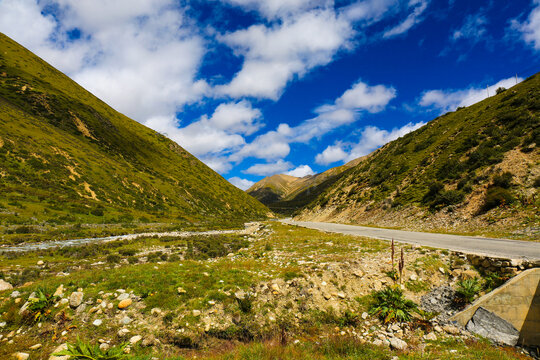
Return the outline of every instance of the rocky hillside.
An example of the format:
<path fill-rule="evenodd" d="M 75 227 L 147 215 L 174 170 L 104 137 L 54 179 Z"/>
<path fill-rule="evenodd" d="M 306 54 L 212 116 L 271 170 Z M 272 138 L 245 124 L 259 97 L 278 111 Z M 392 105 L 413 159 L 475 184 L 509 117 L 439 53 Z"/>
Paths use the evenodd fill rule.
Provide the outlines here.
<path fill-rule="evenodd" d="M 36 56 L 4 35 L 0 34 L 0 151 L 0 225 L 7 226 L 29 224 L 40 226 L 47 224 L 130 223 L 170 222 L 183 224 L 237 221 L 264 216 L 267 210 L 263 205 L 235 187 L 168 138 L 122 115 Z M 28 226 L 24 228 L 9 231 L 29 232 Z"/>
<path fill-rule="evenodd" d="M 539 154 L 540 134 L 540 75 L 536 74 L 510 90 L 499 89 L 496 95 L 474 105 L 442 115 L 421 128 L 386 145 L 346 172 L 298 213 L 298 219 L 346 222 L 405 228 L 468 232 L 488 231 L 512 233 L 516 236 L 537 237 L 540 220 L 538 190 L 540 183 L 540 158 Z"/>

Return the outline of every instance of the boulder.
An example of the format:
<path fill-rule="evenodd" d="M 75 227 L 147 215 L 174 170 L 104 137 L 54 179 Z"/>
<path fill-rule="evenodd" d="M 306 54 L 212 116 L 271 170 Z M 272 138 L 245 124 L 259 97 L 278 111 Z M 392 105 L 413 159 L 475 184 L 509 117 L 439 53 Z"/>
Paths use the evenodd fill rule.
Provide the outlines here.
<path fill-rule="evenodd" d="M 84 297 L 84 293 L 82 292 L 77 291 L 72 293 L 69 300 L 69 305 L 74 308 L 77 308 L 82 302 Z"/>
<path fill-rule="evenodd" d="M 125 309 L 131 305 L 132 304 L 132 300 L 128 298 L 129 299 L 125 299 L 119 302 L 118 307 L 120 309 Z"/>
<path fill-rule="evenodd" d="M 391 348 L 398 350 L 403 350 L 407 348 L 408 344 L 404 341 L 398 338 L 394 337 L 389 339 Z"/>
<path fill-rule="evenodd" d="M 2 279 L 0 279 L 0 291 L 12 289 L 14 287 L 9 283 L 7 282 Z"/>
<path fill-rule="evenodd" d="M 137 343 L 141 340 L 142 340 L 142 336 L 138 335 L 134 336 L 129 339 L 130 344 L 133 345 Z"/>
<path fill-rule="evenodd" d="M 469 331 L 485 337 L 495 342 L 507 345 L 514 346 L 517 344 L 520 334 L 518 330 L 510 323 L 491 312 L 481 307 L 479 307 L 469 322 L 467 323 L 466 328 Z"/>
<path fill-rule="evenodd" d="M 18 352 L 13 354 L 13 357 L 18 360 L 24 360 L 28 359 L 30 355 L 28 353 Z"/>

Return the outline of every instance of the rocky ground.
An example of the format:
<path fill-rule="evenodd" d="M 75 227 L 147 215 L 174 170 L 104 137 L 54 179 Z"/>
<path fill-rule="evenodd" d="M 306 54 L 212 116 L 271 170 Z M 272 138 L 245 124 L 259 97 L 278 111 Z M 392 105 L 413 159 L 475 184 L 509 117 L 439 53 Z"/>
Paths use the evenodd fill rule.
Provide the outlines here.
<path fill-rule="evenodd" d="M 50 251 L 33 252 L 15 256 L 4 253 L 1 266 L 2 276 L 0 298 L 0 358 L 66 360 L 52 355 L 78 338 L 98 346 L 103 350 L 126 343 L 125 352 L 147 358 L 164 359 L 172 356 L 197 357 L 226 352 L 242 344 L 277 340 L 282 346 L 306 346 L 338 338 L 351 339 L 360 346 L 369 346 L 384 352 L 384 356 L 412 358 L 420 353 L 431 359 L 430 353 L 449 358 L 467 358 L 467 352 L 456 345 L 480 342 L 476 336 L 447 320 L 456 310 L 454 289 L 458 280 L 485 276 L 468 263 L 465 256 L 441 250 L 396 245 L 394 267 L 388 242 L 326 233 L 273 223 L 252 224 L 246 234 L 184 238 L 166 237 L 120 241 L 115 245 L 95 245 L 97 250 L 77 260 L 75 250 L 65 253 Z M 417 316 L 412 322 L 386 324 L 369 312 L 373 292 L 395 285 L 401 288 L 406 296 L 432 315 Z M 404 269 L 400 281 L 395 281 L 400 250 L 403 249 Z M 500 358 L 522 356 L 524 350 L 501 349 Z M 25 272 L 39 274 L 32 278 L 22 276 Z M 50 295 L 39 301 L 41 293 Z M 98 246 L 108 246 L 102 252 Z M 43 305 L 36 310 L 36 303 Z"/>

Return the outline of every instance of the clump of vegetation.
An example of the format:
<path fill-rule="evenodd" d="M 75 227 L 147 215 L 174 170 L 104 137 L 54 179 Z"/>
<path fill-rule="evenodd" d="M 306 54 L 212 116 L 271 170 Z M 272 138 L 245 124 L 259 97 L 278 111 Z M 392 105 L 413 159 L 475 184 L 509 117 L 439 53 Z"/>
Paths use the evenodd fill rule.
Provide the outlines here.
<path fill-rule="evenodd" d="M 393 286 L 389 286 L 384 289 L 377 291 L 372 294 L 373 302 L 370 307 L 369 314 L 378 316 L 384 323 L 397 322 L 406 322 L 411 321 L 413 313 L 419 313 L 418 305 L 412 301 L 404 297 L 403 292 L 399 287 Z"/>
<path fill-rule="evenodd" d="M 32 298 L 29 298 L 28 302 L 27 313 L 27 318 L 34 322 L 44 321 L 51 318 L 52 310 L 53 307 L 58 298 L 57 296 L 54 296 L 45 290 L 41 288 L 36 290 L 36 297 Z"/>
<path fill-rule="evenodd" d="M 253 297 L 249 294 L 247 294 L 243 297 L 236 297 L 237 302 L 240 310 L 244 313 L 251 313 L 251 312 L 253 308 Z"/>
<path fill-rule="evenodd" d="M 504 174 L 496 175 L 493 179 L 492 183 L 488 188 L 484 200 L 484 202 L 481 208 L 481 212 L 486 212 L 494 208 L 498 207 L 502 207 L 510 204 L 514 202 L 515 198 L 512 194 L 509 189 L 512 185 L 513 175 L 509 172 L 505 172 Z"/>
<path fill-rule="evenodd" d="M 482 289 L 482 286 L 478 278 L 473 278 L 471 279 L 467 279 L 461 280 L 457 283 L 456 294 L 455 302 L 460 306 L 464 306 L 472 302 L 477 295 Z"/>
<path fill-rule="evenodd" d="M 127 344 L 112 347 L 107 350 L 101 350 L 98 345 L 92 345 L 84 342 L 79 339 L 74 343 L 67 343 L 67 349 L 54 354 L 56 356 L 70 356 L 70 359 L 75 360 L 120 360 L 127 359 L 129 355 L 124 352 Z"/>

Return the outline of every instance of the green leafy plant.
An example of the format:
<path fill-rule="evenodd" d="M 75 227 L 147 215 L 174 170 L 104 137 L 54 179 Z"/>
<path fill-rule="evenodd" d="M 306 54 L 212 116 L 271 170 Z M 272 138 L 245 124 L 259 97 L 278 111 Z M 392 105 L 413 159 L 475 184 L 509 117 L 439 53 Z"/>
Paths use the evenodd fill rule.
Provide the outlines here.
<path fill-rule="evenodd" d="M 54 354 L 56 356 L 62 356 L 69 355 L 71 360 L 120 360 L 127 359 L 128 354 L 124 353 L 124 350 L 127 344 L 122 345 L 109 348 L 108 350 L 101 350 L 98 345 L 92 345 L 84 342 L 79 339 L 73 344 L 69 343 L 67 345 L 67 349 Z"/>
<path fill-rule="evenodd" d="M 468 279 L 461 280 L 457 283 L 456 296 L 456 302 L 460 305 L 465 305 L 471 303 L 482 288 L 481 284 L 478 278 L 474 278 Z"/>
<path fill-rule="evenodd" d="M 395 322 L 409 322 L 412 318 L 412 313 L 419 313 L 417 304 L 410 300 L 405 298 L 401 289 L 397 286 L 391 287 L 389 286 L 384 289 L 377 291 L 372 294 L 373 302 L 370 307 L 369 314 L 378 316 L 384 323 Z"/>
<path fill-rule="evenodd" d="M 52 308 L 58 297 L 48 293 L 44 289 L 40 288 L 36 292 L 36 297 L 28 300 L 29 304 L 27 308 L 28 314 L 32 321 L 41 321 L 51 318 Z"/>

